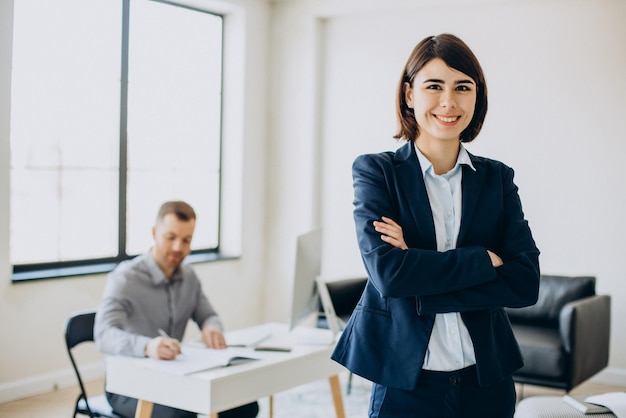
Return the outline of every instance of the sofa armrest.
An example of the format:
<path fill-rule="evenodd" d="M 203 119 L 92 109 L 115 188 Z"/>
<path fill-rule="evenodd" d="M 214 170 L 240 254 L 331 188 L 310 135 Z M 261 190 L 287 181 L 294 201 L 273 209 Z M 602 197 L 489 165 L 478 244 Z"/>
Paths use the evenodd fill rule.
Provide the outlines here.
<path fill-rule="evenodd" d="M 564 350 L 569 354 L 572 386 L 573 387 L 592 376 L 607 366 L 609 354 L 610 332 L 610 323 L 611 317 L 610 310 L 611 298 L 607 295 L 595 295 L 567 303 L 560 311 L 559 328 Z"/>

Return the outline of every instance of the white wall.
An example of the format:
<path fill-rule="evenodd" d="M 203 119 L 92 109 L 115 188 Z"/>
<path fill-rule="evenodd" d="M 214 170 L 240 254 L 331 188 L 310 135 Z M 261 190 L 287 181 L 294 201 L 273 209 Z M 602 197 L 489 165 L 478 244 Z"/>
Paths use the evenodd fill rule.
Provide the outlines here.
<path fill-rule="evenodd" d="M 224 135 L 225 139 L 224 152 L 226 160 L 224 196 L 231 205 L 226 208 L 223 229 L 227 237 L 236 237 L 222 243 L 227 249 L 241 253 L 240 259 L 196 265 L 205 290 L 221 315 L 227 327 L 231 330 L 262 321 L 264 278 L 263 263 L 265 235 L 264 219 L 265 207 L 264 187 L 266 122 L 265 99 L 267 95 L 267 61 L 266 52 L 269 8 L 264 1 L 187 0 L 191 4 L 225 14 L 226 47 L 225 60 Z M 0 0 L 0 329 L 2 333 L 0 348 L 0 402 L 51 390 L 56 385 L 75 384 L 63 340 L 62 328 L 65 318 L 73 311 L 96 307 L 104 289 L 105 275 L 12 284 L 8 253 L 9 207 L 9 122 L 12 14 L 13 0 Z M 80 352 L 81 359 L 89 364 L 89 375 L 102 375 L 100 357 L 89 353 L 93 348 Z"/>
<path fill-rule="evenodd" d="M 485 70 L 489 90 L 490 108 L 482 134 L 469 146 L 470 152 L 502 160 L 514 168 L 524 207 L 540 249 L 542 272 L 549 274 L 590 274 L 598 276 L 597 292 L 612 294 L 612 342 L 608 378 L 626 382 L 626 331 L 618 319 L 626 317 L 626 294 L 621 260 L 624 252 L 626 190 L 624 186 L 626 146 L 622 124 L 626 115 L 626 80 L 622 74 L 626 64 L 626 3 L 620 0 L 468 1 L 421 2 L 415 1 L 282 1 L 274 4 L 272 43 L 272 117 L 269 124 L 272 152 L 268 156 L 268 164 L 274 168 L 268 186 L 277 199 L 269 200 L 268 214 L 279 251 L 269 255 L 269 271 L 275 271 L 277 280 L 269 283 L 276 301 L 288 298 L 289 278 L 283 271 L 281 253 L 289 251 L 290 240 L 282 242 L 283 238 L 313 224 L 325 227 L 324 275 L 330 278 L 363 274 L 353 229 L 352 208 L 351 162 L 357 154 L 398 148 L 395 140 L 394 93 L 400 72 L 413 46 L 425 36 L 450 31 L 463 38 L 478 56 Z M 269 303 L 266 315 L 281 317 L 285 308 L 278 303 Z M 320 189 L 311 188 L 311 177 L 319 175 Z M 319 166 L 308 166 L 317 149 Z"/>

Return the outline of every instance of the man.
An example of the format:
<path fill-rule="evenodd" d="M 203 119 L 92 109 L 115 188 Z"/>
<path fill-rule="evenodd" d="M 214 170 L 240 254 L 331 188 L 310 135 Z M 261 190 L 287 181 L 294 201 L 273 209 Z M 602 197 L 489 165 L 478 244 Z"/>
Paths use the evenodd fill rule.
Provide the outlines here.
<path fill-rule="evenodd" d="M 159 210 L 155 224 L 152 230 L 154 244 L 150 251 L 131 260 L 123 262 L 109 275 L 102 301 L 97 311 L 94 329 L 95 342 L 98 349 L 106 354 L 145 357 L 168 360 L 172 360 L 181 352 L 180 345 L 188 320 L 193 319 L 202 330 L 202 339 L 209 348 L 219 349 L 226 348 L 221 320 L 203 292 L 198 277 L 190 266 L 181 263 L 191 251 L 190 247 L 196 223 L 196 213 L 190 205 L 181 201 L 171 201 L 163 204 Z M 106 392 L 107 397 L 114 411 L 128 418 L 134 417 L 137 403 L 136 399 Z M 152 418 L 196 418 L 195 413 L 155 404 Z M 258 403 L 254 402 L 219 414 L 219 418 L 252 418 L 258 415 Z"/>

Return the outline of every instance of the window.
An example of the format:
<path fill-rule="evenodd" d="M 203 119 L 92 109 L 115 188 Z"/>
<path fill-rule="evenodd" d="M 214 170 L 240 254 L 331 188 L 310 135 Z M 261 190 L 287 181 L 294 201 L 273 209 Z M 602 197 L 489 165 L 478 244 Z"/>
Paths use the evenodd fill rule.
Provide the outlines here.
<path fill-rule="evenodd" d="M 21 0 L 15 3 L 12 83 L 11 152 L 10 260 L 14 267 L 14 280 L 104 271 L 119 261 L 147 250 L 153 241 L 150 232 L 159 205 L 165 200 L 182 199 L 192 204 L 199 215 L 192 248 L 197 253 L 216 253 L 219 247 L 219 233 L 222 76 L 222 17 L 202 11 L 152 0 Z"/>

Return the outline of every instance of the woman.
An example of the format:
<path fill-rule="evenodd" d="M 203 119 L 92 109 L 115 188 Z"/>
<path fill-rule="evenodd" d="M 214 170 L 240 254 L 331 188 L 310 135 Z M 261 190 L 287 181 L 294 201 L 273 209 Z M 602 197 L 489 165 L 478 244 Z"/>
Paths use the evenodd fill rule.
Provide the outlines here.
<path fill-rule="evenodd" d="M 369 279 L 361 299 L 339 341 L 332 357 L 353 372 L 373 381 L 369 418 L 406 417 L 513 417 L 516 396 L 511 374 L 523 365 L 520 351 L 503 308 L 528 306 L 536 303 L 539 284 L 539 253 L 523 214 L 512 169 L 500 162 L 469 154 L 461 143 L 473 141 L 480 131 L 487 111 L 487 89 L 480 63 L 465 43 L 453 35 L 444 34 L 425 38 L 413 50 L 405 66 L 397 91 L 396 103 L 399 131 L 395 137 L 408 142 L 396 151 L 357 157 L 353 165 L 354 193 L 354 215 L 359 246 Z"/>

